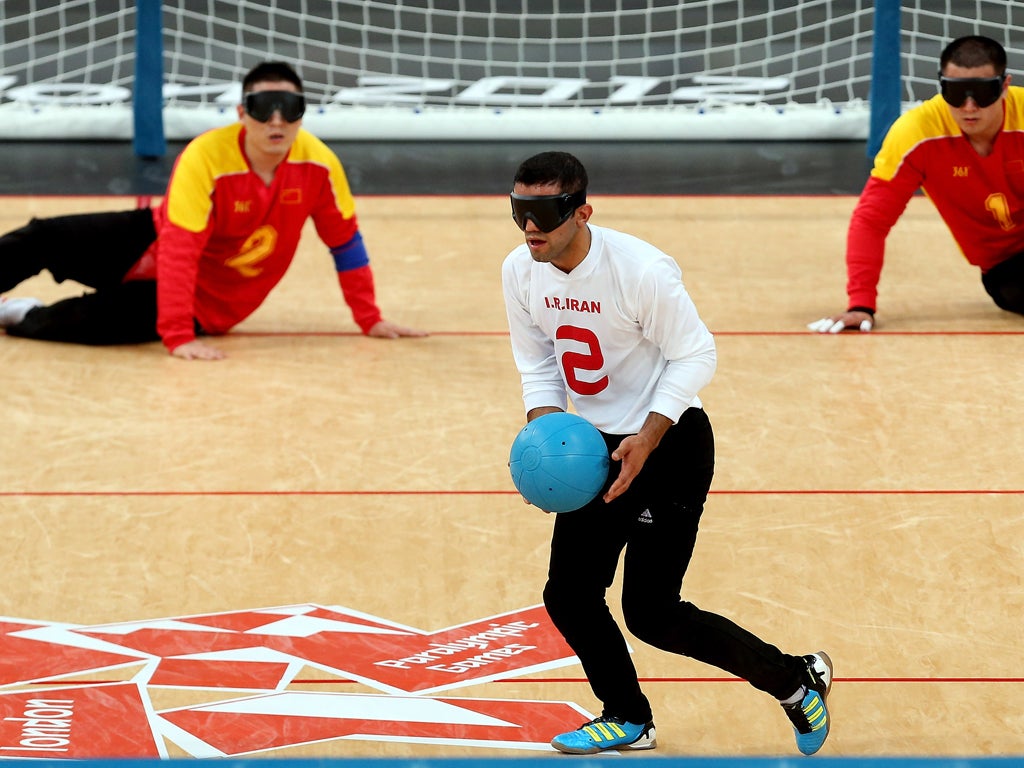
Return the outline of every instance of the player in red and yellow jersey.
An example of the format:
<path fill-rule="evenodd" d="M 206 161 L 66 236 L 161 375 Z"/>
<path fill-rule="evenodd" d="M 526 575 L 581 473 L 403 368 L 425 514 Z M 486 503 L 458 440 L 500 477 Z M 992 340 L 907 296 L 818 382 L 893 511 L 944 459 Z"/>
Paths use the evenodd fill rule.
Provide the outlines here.
<path fill-rule="evenodd" d="M 850 221 L 847 240 L 848 310 L 809 324 L 810 330 L 837 333 L 845 329 L 872 330 L 877 301 L 877 288 L 883 264 L 885 240 L 918 188 L 923 189 L 938 211 L 968 262 L 980 268 L 983 285 L 999 308 L 1024 315 L 1024 89 L 1011 86 L 1003 46 L 987 37 L 961 37 L 948 44 L 940 56 L 940 93 L 901 116 L 889 130 Z"/>
<path fill-rule="evenodd" d="M 0 304 L 0 324 L 13 336 L 94 344 L 133 343 L 160 339 L 172 354 L 183 359 L 220 359 L 224 354 L 202 337 L 225 333 L 256 310 L 284 275 L 295 254 L 306 219 L 310 219 L 334 258 L 342 293 L 360 330 L 373 337 L 391 338 L 426 334 L 385 321 L 375 302 L 373 276 L 356 219 L 354 202 L 341 162 L 325 144 L 300 126 L 305 107 L 301 79 L 288 64 L 273 62 L 258 65 L 242 80 L 243 102 L 238 108 L 239 123 L 207 131 L 188 144 L 177 160 L 160 208 L 40 219 L 0 239 L 0 290 L 6 290 L 47 268 L 57 280 L 74 279 L 96 290 L 45 307 L 31 298 L 9 299 Z"/>

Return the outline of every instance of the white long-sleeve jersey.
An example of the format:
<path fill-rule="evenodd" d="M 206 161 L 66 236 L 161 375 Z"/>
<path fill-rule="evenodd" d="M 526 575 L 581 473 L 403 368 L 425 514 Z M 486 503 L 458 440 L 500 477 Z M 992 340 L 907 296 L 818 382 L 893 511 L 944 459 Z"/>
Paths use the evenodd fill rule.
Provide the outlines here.
<path fill-rule="evenodd" d="M 665 253 L 637 237 L 590 224 L 591 246 L 585 259 L 568 274 L 550 264 L 534 262 L 525 243 L 510 252 L 502 264 L 502 282 L 514 358 L 521 375 L 525 409 L 552 406 L 565 410 L 570 399 L 578 414 L 609 434 L 635 434 L 652 411 L 677 421 L 686 408 L 702 406 L 697 393 L 711 380 L 717 365 L 715 343 L 684 286 L 678 264 Z"/>

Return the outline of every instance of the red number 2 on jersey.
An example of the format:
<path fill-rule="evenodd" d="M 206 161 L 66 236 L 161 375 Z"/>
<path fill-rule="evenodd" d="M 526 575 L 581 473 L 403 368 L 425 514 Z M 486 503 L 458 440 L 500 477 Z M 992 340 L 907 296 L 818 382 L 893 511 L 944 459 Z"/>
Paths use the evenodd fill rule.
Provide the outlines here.
<path fill-rule="evenodd" d="M 567 339 L 585 344 L 588 348 L 588 353 L 574 352 L 565 352 L 562 356 L 561 363 L 568 386 L 574 392 L 581 395 L 596 395 L 608 387 L 608 377 L 604 376 L 595 382 L 581 381 L 576 375 L 576 371 L 599 371 L 605 362 L 597 336 L 589 329 L 564 324 L 556 330 L 556 339 Z"/>

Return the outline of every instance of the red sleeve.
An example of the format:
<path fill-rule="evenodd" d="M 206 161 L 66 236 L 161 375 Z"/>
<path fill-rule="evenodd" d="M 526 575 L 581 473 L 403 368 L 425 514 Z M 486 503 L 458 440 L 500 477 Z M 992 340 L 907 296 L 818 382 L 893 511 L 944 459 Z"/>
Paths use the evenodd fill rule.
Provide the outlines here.
<path fill-rule="evenodd" d="M 176 348 L 195 339 L 195 312 L 194 301 L 199 258 L 207 238 L 208 232 L 191 232 L 164 220 L 159 232 L 157 263 L 157 330 L 166 348 L 172 352 Z"/>
<path fill-rule="evenodd" d="M 917 182 L 898 176 L 888 182 L 874 176 L 868 179 L 852 215 L 848 230 L 846 255 L 848 307 L 863 307 L 876 310 L 877 290 L 884 259 L 885 241 L 891 229 L 902 214 L 918 186 Z"/>
<path fill-rule="evenodd" d="M 154 215 L 157 231 L 156 262 L 157 292 L 157 330 L 166 348 L 170 351 L 195 339 L 195 292 L 200 258 L 210 236 L 213 204 L 212 197 L 214 183 L 213 172 L 208 161 L 211 144 L 217 150 L 213 154 L 218 157 L 225 155 L 223 148 L 233 149 L 237 163 L 241 163 L 240 134 L 241 129 L 239 125 L 209 131 L 189 143 L 175 161 L 164 198 Z"/>
<path fill-rule="evenodd" d="M 382 320 L 382 315 L 376 303 L 373 275 L 369 264 L 337 273 L 344 299 L 351 309 L 355 321 L 365 335 L 374 325 Z"/>

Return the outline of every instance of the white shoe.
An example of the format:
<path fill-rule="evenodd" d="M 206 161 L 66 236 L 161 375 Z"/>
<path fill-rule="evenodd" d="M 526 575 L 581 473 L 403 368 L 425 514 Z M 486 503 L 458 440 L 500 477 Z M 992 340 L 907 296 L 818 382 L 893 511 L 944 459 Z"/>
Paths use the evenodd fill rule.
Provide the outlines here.
<path fill-rule="evenodd" d="M 42 306 L 42 302 L 35 298 L 21 297 L 16 298 L 0 298 L 0 328 L 7 328 L 18 324 L 22 322 L 26 314 L 32 309 Z"/>

